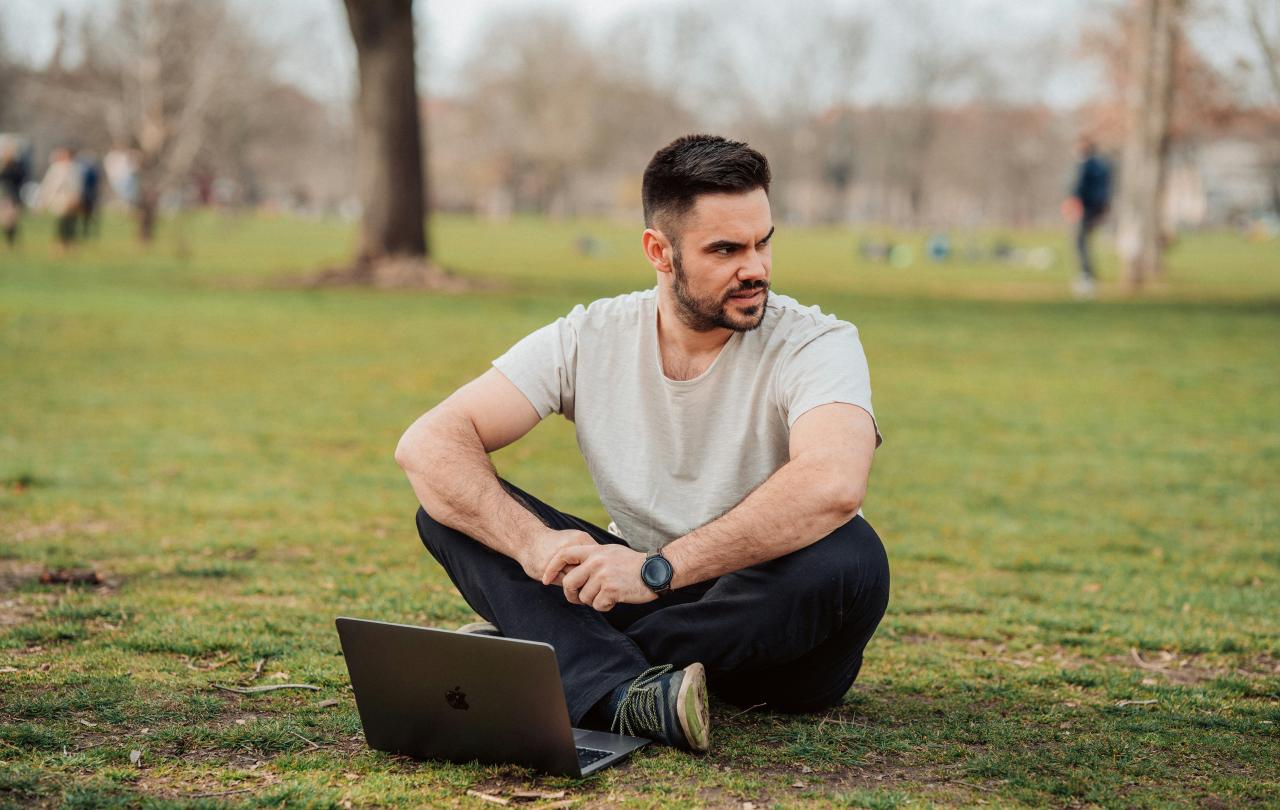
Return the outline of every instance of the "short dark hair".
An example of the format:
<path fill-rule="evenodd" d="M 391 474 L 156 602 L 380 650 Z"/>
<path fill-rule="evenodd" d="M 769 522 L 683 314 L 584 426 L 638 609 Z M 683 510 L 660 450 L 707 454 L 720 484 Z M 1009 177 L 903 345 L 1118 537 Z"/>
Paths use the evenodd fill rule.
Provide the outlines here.
<path fill-rule="evenodd" d="M 745 143 L 705 134 L 692 134 L 681 137 L 659 150 L 650 161 L 643 175 L 642 198 L 645 227 L 660 227 L 660 221 L 674 229 L 674 220 L 689 212 L 694 206 L 698 195 L 713 193 L 745 193 L 759 188 L 768 193 L 771 176 L 768 159 Z M 667 233 L 673 240 L 677 234 Z"/>

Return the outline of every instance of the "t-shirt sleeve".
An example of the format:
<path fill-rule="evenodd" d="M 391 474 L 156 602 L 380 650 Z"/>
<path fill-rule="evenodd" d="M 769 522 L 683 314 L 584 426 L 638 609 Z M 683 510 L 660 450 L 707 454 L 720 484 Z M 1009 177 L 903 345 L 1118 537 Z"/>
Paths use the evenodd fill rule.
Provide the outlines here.
<path fill-rule="evenodd" d="M 553 412 L 560 413 L 570 420 L 574 418 L 574 403 L 578 332 L 576 321 L 583 307 L 578 306 L 568 315 L 529 334 L 491 363 L 522 392 L 536 410 L 541 419 Z"/>
<path fill-rule="evenodd" d="M 781 407 L 789 429 L 803 413 L 821 405 L 838 402 L 853 404 L 866 410 L 875 424 L 868 365 L 856 328 L 851 324 L 842 324 L 815 337 L 790 354 L 781 366 L 778 380 Z M 876 447 L 884 441 L 876 423 Z"/>

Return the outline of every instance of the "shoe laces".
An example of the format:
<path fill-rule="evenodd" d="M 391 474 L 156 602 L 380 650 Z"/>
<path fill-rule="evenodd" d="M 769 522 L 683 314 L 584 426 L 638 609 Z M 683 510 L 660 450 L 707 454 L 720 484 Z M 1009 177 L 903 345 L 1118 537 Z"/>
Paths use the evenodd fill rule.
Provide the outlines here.
<path fill-rule="evenodd" d="M 633 736 L 641 736 L 641 730 L 662 731 L 663 725 L 660 714 L 659 703 L 661 696 L 661 690 L 654 687 L 660 678 L 672 671 L 672 664 L 650 667 L 632 681 L 623 697 L 618 704 L 611 727 L 616 733 Z"/>

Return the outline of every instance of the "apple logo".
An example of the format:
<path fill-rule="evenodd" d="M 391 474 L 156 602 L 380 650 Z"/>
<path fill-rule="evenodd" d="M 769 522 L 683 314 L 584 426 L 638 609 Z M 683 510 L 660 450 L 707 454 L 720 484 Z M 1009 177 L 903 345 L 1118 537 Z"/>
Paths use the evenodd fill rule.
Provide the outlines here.
<path fill-rule="evenodd" d="M 462 691 L 460 686 L 455 686 L 454 689 L 446 693 L 445 697 L 448 704 L 451 708 L 458 710 L 465 710 L 469 709 L 465 693 Z"/>

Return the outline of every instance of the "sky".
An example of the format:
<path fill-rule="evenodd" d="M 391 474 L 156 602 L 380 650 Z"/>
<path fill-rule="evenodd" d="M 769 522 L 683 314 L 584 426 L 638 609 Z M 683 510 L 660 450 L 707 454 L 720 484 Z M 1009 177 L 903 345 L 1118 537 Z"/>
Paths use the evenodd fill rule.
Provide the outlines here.
<path fill-rule="evenodd" d="M 1108 6 L 1124 0 L 975 0 L 792 0 L 788 8 L 796 15 L 822 7 L 853 11 L 872 19 L 874 34 L 864 59 L 856 95 L 863 102 L 892 100 L 900 91 L 899 62 L 915 35 L 912 13 L 925 15 L 946 40 L 1032 60 L 1047 47 L 1061 55 L 1053 72 L 1024 77 L 1030 93 L 1057 107 L 1072 107 L 1088 99 L 1099 88 L 1100 76 L 1096 68 L 1072 58 L 1084 24 L 1103 15 Z M 417 0 L 414 11 L 419 22 L 422 82 L 434 94 L 448 94 L 459 89 L 462 65 L 492 18 L 525 10 L 556 7 L 569 13 L 588 37 L 602 38 L 620 22 L 644 13 L 663 14 L 696 1 L 690 0 Z M 354 57 L 341 0 L 229 0 L 257 18 L 258 27 L 268 42 L 280 43 L 278 73 L 319 98 L 338 103 L 350 97 L 354 78 Z M 0 0 L 0 15 L 10 50 L 38 63 L 48 58 L 54 43 L 54 21 L 61 8 L 74 14 L 108 5 L 100 0 Z M 1246 45 L 1243 34 L 1219 23 L 1200 26 L 1200 38 L 1211 54 L 1227 54 Z M 296 47 L 301 39 L 312 44 Z"/>

